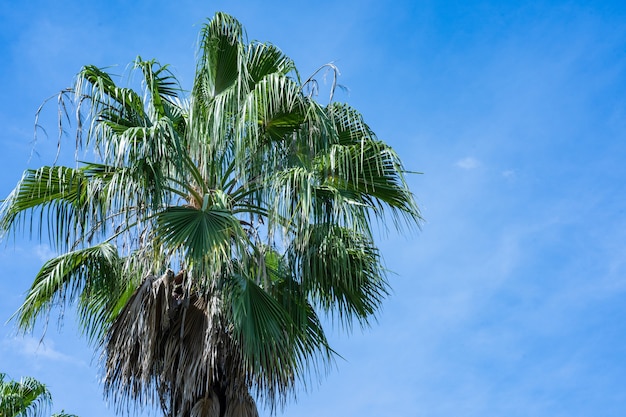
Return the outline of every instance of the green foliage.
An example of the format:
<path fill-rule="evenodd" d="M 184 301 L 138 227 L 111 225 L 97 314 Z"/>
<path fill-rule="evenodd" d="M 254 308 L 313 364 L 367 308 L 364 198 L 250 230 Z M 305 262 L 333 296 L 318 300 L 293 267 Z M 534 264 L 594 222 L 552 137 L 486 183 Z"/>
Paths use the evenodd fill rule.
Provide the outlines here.
<path fill-rule="evenodd" d="M 51 394 L 45 385 L 31 377 L 24 377 L 20 381 L 8 380 L 6 374 L 0 372 L 0 416 L 5 417 L 41 417 L 46 416 L 52 402 Z M 63 412 L 53 414 L 52 417 L 77 417 L 75 416 Z"/>
<path fill-rule="evenodd" d="M 143 77 L 143 92 L 120 86 L 106 71 L 87 65 L 79 74 L 72 92 L 77 118 L 77 151 L 90 151 L 95 161 L 77 163 L 76 167 L 52 166 L 28 171 L 0 209 L 0 229 L 7 234 L 26 224 L 43 240 L 46 227 L 51 246 L 61 254 L 43 265 L 16 316 L 19 327 L 27 330 L 54 306 L 75 302 L 85 332 L 108 355 L 106 387 L 118 401 L 148 402 L 155 387 L 166 413 L 189 411 L 201 396 L 206 396 L 205 408 L 213 395 L 244 399 L 250 390 L 273 406 L 294 392 L 296 381 L 306 381 L 310 373 L 324 372 L 334 356 L 323 331 L 320 314 L 330 314 L 341 326 L 368 325 L 388 292 L 385 269 L 374 241 L 373 225 L 386 225 L 389 220 L 400 231 L 419 225 L 419 211 L 404 178 L 405 171 L 397 154 L 371 131 L 358 112 L 346 104 L 320 105 L 308 92 L 314 80 L 302 82 L 292 60 L 270 43 L 248 42 L 240 22 L 220 12 L 202 28 L 194 86 L 187 96 L 167 66 L 137 58 L 133 69 Z M 172 370 L 184 363 L 201 367 L 184 381 Z M 192 347 L 190 327 L 207 336 Z M 185 284 L 173 284 L 174 276 L 167 268 L 179 268 Z M 61 109 L 70 108 L 67 94 L 61 95 Z M 146 361 L 137 361 L 140 350 Z"/>

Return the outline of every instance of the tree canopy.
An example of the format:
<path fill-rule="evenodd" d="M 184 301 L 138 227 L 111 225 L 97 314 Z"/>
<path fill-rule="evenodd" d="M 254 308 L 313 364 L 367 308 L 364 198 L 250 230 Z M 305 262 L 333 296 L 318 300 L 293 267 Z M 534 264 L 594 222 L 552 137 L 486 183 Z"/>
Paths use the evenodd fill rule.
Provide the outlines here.
<path fill-rule="evenodd" d="M 293 61 L 272 44 L 248 40 L 238 20 L 219 12 L 202 28 L 194 83 L 191 91 L 184 91 L 167 65 L 137 57 L 132 70 L 141 74 L 141 91 L 120 85 L 110 73 L 94 66 L 85 66 L 77 76 L 75 85 L 59 95 L 62 129 L 67 127 L 64 117 L 76 119 L 75 166 L 52 165 L 28 170 L 0 210 L 0 228 L 6 233 L 28 224 L 60 254 L 46 262 L 38 273 L 15 320 L 26 331 L 55 305 L 75 304 L 82 327 L 92 342 L 104 351 L 105 390 L 122 410 L 128 404 L 159 403 L 167 415 L 256 415 L 255 396 L 273 407 L 295 392 L 296 385 L 326 371 L 334 356 L 321 323 L 326 315 L 343 328 L 369 324 L 389 290 L 386 271 L 374 239 L 375 228 L 391 224 L 399 230 L 414 230 L 421 220 L 400 159 L 389 145 L 378 139 L 357 110 L 343 103 L 319 104 L 312 93 L 313 79 L 302 80 Z"/>
<path fill-rule="evenodd" d="M 31 377 L 24 377 L 17 381 L 8 379 L 6 374 L 0 372 L 0 416 L 5 417 L 43 417 L 47 415 L 52 402 L 52 396 L 46 385 Z M 63 412 L 53 414 L 52 417 L 77 417 Z"/>

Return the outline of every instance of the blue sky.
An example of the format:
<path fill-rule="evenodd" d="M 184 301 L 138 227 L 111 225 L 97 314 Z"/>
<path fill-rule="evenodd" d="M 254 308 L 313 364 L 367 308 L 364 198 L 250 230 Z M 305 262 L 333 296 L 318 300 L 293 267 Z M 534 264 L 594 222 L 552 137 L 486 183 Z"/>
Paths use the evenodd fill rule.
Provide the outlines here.
<path fill-rule="evenodd" d="M 67 1 L 3 2 L 0 6 L 0 167 L 0 195 L 7 196 L 26 168 L 51 163 L 57 150 L 53 104 L 43 118 L 50 139 L 41 137 L 31 158 L 34 115 L 42 101 L 69 85 L 81 65 L 116 66 L 119 74 L 138 55 L 171 64 L 184 86 L 191 86 L 198 29 L 218 9 L 233 14 L 245 25 L 249 38 L 272 42 L 293 58 L 304 76 L 331 60 L 339 66 L 347 92 L 336 97 L 355 105 L 380 137 L 395 147 L 409 169 L 424 172 L 409 179 L 426 219 L 421 232 L 410 236 L 387 235 L 379 241 L 395 292 L 385 303 L 376 326 L 347 336 L 331 331 L 336 348 L 344 358 L 330 375 L 278 415 L 466 417 L 512 416 L 624 416 L 626 407 L 626 4 L 609 1 L 341 1 L 293 2 L 194 1 Z M 55 409 L 92 417 L 114 416 L 104 403 L 92 352 L 78 334 L 69 311 L 60 331 L 53 316 L 40 346 L 41 329 L 29 337 L 17 337 L 11 324 L 0 327 L 0 370 L 15 378 L 32 375 L 51 386 Z M 0 320 L 2 324 L 17 308 L 36 271 L 51 254 L 47 246 L 20 237 L 0 246 L 1 293 Z"/>

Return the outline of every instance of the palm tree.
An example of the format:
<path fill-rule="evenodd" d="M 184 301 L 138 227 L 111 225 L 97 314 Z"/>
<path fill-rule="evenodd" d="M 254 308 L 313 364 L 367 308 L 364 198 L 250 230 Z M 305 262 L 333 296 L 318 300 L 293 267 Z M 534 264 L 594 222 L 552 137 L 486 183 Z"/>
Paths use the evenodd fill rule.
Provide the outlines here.
<path fill-rule="evenodd" d="M 45 385 L 31 377 L 27 377 L 23 378 L 19 381 L 9 380 L 5 380 L 6 374 L 0 372 L 0 416 L 5 417 L 36 417 L 45 416 L 52 402 L 51 394 Z M 62 412 L 51 415 L 53 417 L 77 417 L 75 416 Z"/>
<path fill-rule="evenodd" d="M 314 79 L 302 80 L 293 62 L 271 43 L 248 42 L 239 21 L 219 12 L 202 28 L 194 86 L 186 95 L 167 66 L 137 58 L 133 70 L 141 72 L 143 93 L 117 85 L 109 73 L 90 65 L 81 70 L 74 87 L 59 94 L 63 110 L 74 100 L 76 110 L 76 154 L 94 155 L 94 162 L 85 162 L 78 156 L 76 167 L 49 166 L 27 171 L 0 211 L 0 226 L 6 233 L 28 223 L 42 236 L 47 227 L 51 244 L 61 255 L 47 261 L 38 274 L 15 318 L 20 329 L 31 330 L 36 319 L 56 305 L 75 303 L 80 321 L 90 340 L 103 349 L 105 391 L 119 408 L 158 401 L 166 416 L 257 416 L 255 397 L 272 408 L 292 395 L 297 382 L 305 383 L 325 372 L 335 356 L 322 327 L 323 316 L 348 330 L 355 324 L 368 325 L 388 292 L 385 269 L 373 238 L 373 225 L 392 224 L 400 230 L 418 225 L 420 216 L 398 155 L 375 135 L 355 109 L 341 103 L 318 104 L 312 95 Z"/>

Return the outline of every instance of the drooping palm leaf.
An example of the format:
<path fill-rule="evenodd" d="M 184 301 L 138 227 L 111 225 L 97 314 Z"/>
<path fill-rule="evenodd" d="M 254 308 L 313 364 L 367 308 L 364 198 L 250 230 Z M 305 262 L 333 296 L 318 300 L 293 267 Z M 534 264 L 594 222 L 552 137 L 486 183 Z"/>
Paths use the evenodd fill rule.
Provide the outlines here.
<path fill-rule="evenodd" d="M 334 225 L 317 225 L 301 236 L 308 241 L 291 247 L 291 263 L 294 275 L 299 277 L 303 287 L 310 296 L 316 306 L 331 314 L 336 314 L 340 323 L 349 327 L 352 319 L 356 319 L 362 324 L 367 324 L 379 307 L 381 302 L 388 293 L 388 287 L 385 270 L 381 267 L 380 256 L 369 237 L 359 234 L 354 231 Z"/>
<path fill-rule="evenodd" d="M 0 230 L 6 233 L 23 221 L 29 220 L 31 233 L 33 233 L 33 227 L 38 227 L 40 239 L 43 227 L 47 224 L 49 239 L 61 250 L 66 250 L 77 237 L 84 233 L 91 224 L 100 223 L 106 211 L 107 199 L 103 194 L 104 178 L 89 172 L 89 168 L 77 169 L 60 166 L 47 166 L 36 170 L 27 170 L 16 188 L 5 201 L 0 209 Z M 29 211 L 39 212 L 40 217 L 37 225 L 33 223 L 38 219 L 34 216 L 27 216 Z"/>
<path fill-rule="evenodd" d="M 66 253 L 46 262 L 37 275 L 31 287 L 28 291 L 24 302 L 16 314 L 18 325 L 25 330 L 32 329 L 38 317 L 49 312 L 54 305 L 64 306 L 67 302 L 78 301 L 79 309 L 79 317 L 85 330 L 92 339 L 105 322 L 111 319 L 110 314 L 117 297 L 124 290 L 120 275 L 121 271 L 121 261 L 118 256 L 116 247 L 108 243 L 103 243 L 95 246 Z"/>

